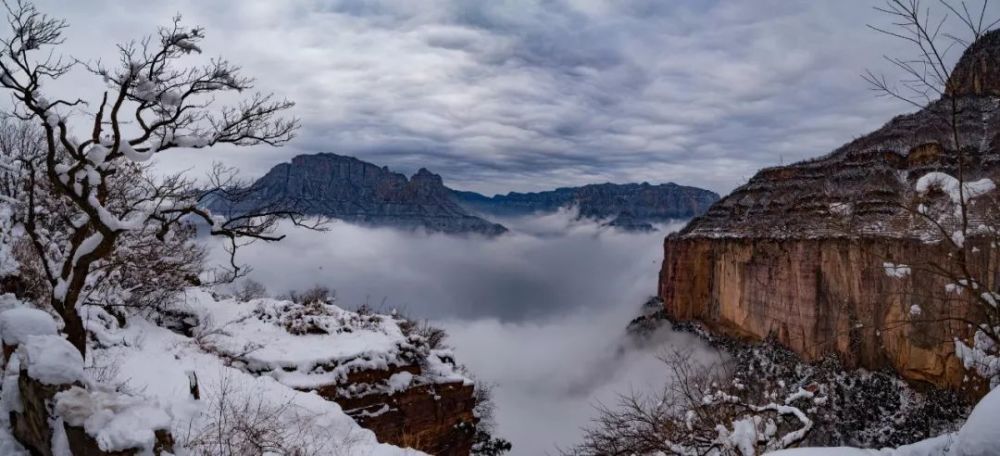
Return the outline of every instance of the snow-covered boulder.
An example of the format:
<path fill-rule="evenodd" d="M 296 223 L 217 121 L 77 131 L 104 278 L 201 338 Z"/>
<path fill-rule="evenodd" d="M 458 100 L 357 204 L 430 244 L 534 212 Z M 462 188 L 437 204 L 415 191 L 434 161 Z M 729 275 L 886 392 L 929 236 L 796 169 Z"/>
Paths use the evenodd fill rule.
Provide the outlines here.
<path fill-rule="evenodd" d="M 11 432 L 15 439 L 32 454 L 51 455 L 55 437 L 64 435 L 62 425 L 54 422 L 51 412 L 51 401 L 56 394 L 77 384 L 82 385 L 85 380 L 82 355 L 69 342 L 57 335 L 28 335 L 19 346 L 15 357 L 8 363 L 3 384 L 3 404 L 9 415 Z"/>
<path fill-rule="evenodd" d="M 18 352 L 22 370 L 31 378 L 47 385 L 66 385 L 83 382 L 84 378 L 83 359 L 82 354 L 70 343 L 58 335 L 30 335 L 19 345 Z"/>
<path fill-rule="evenodd" d="M 49 336 L 57 334 L 57 323 L 50 314 L 39 309 L 23 306 L 11 308 L 0 313 L 0 334 L 5 350 L 5 356 L 9 356 L 13 349 L 25 341 L 28 336 Z"/>
<path fill-rule="evenodd" d="M 62 419 L 66 427 L 67 438 L 71 448 L 75 447 L 77 453 L 86 454 L 132 451 L 143 454 L 159 454 L 165 451 L 172 451 L 173 442 L 168 433 L 171 423 L 171 417 L 167 412 L 143 398 L 119 392 L 99 389 L 90 390 L 75 386 L 54 395 L 54 406 L 55 416 Z"/>

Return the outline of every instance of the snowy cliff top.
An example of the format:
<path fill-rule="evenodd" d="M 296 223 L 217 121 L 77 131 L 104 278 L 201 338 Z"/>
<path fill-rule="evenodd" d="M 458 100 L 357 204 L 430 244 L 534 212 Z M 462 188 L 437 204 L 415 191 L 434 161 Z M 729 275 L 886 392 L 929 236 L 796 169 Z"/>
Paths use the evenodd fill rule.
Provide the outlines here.
<path fill-rule="evenodd" d="M 449 350 L 431 348 L 422 337 L 410 329 L 411 323 L 391 315 L 383 315 L 371 312 L 345 310 L 331 303 L 318 302 L 305 304 L 267 298 L 241 302 L 231 299 L 216 299 L 204 291 L 193 289 L 189 296 L 197 303 L 191 309 L 202 323 L 198 330 L 205 345 L 234 360 L 234 365 L 254 374 L 269 376 L 289 387 L 306 390 L 332 385 L 344 381 L 349 373 L 359 370 L 387 370 L 392 367 L 421 365 L 422 374 L 418 380 L 423 383 L 470 382 L 453 364 L 445 361 L 451 358 Z"/>
<path fill-rule="evenodd" d="M 303 375 L 302 383 L 286 382 L 283 374 L 293 378 L 299 370 L 319 363 L 366 355 L 373 357 L 383 349 L 392 354 L 405 341 L 398 320 L 384 316 L 380 323 L 356 328 L 350 325 L 357 320 L 357 313 L 329 306 L 331 314 L 320 319 L 319 325 L 330 330 L 329 334 L 292 334 L 282 324 L 281 311 L 291 302 L 271 299 L 240 302 L 230 299 L 217 299 L 203 289 L 189 289 L 181 311 L 195 315 L 200 323 L 190 337 L 167 329 L 151 321 L 133 317 L 125 328 L 105 328 L 96 335 L 108 347 L 93 348 L 88 356 L 88 369 L 106 376 L 105 382 L 121 386 L 122 391 L 139 393 L 149 402 L 167 411 L 173 436 L 181 443 L 192 446 L 212 439 L 213 418 L 226 410 L 263 414 L 252 419 L 267 419 L 289 432 L 283 437 L 312 454 L 328 454 L 333 449 L 346 456 L 422 455 L 417 451 L 379 443 L 372 432 L 361 427 L 336 404 L 313 392 L 302 391 L 307 380 L 317 387 L 321 379 Z M 192 383 L 197 383 L 201 399 L 192 399 Z M 382 359 L 391 363 L 395 359 L 383 353 Z M 250 370 L 251 364 L 260 371 Z"/>

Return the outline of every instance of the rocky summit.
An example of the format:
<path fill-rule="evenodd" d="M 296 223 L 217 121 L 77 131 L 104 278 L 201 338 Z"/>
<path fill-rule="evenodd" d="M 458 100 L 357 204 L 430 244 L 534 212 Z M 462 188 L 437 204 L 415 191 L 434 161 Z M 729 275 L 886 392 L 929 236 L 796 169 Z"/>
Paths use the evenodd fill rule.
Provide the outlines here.
<path fill-rule="evenodd" d="M 850 364 L 873 369 L 892 368 L 908 379 L 956 388 L 962 386 L 964 374 L 950 341 L 965 328 L 914 322 L 905 318 L 915 305 L 923 309 L 925 320 L 953 321 L 971 312 L 966 300 L 945 306 L 930 298 L 946 289 L 947 283 L 938 276 L 918 270 L 902 278 L 885 272 L 884 261 L 913 265 L 934 257 L 947 265 L 948 250 L 926 237 L 927 230 L 906 206 L 916 198 L 917 180 L 933 171 L 957 175 L 960 156 L 965 182 L 1000 176 L 1000 70 L 1000 30 L 982 37 L 964 53 L 945 88 L 945 96 L 912 114 L 898 116 L 879 129 L 817 159 L 765 169 L 717 203 L 680 232 L 666 238 L 659 293 L 668 314 L 675 319 L 698 319 L 721 333 L 755 339 L 773 338 L 811 360 L 834 352 Z M 961 155 L 956 151 L 955 138 L 960 138 Z M 957 135 L 949 125 L 955 115 Z"/>
<path fill-rule="evenodd" d="M 581 219 L 605 220 L 607 225 L 626 230 L 653 230 L 653 224 L 682 219 L 687 219 L 703 214 L 711 204 L 718 200 L 719 196 L 708 190 L 669 183 L 657 185 L 646 183 L 619 184 L 605 183 L 530 193 L 511 193 L 489 197 L 473 192 L 454 192 L 456 201 L 469 210 L 477 213 L 500 216 L 511 216 L 550 212 L 563 208 L 577 207 Z"/>
<path fill-rule="evenodd" d="M 422 168 L 409 179 L 404 175 L 355 158 L 329 153 L 296 156 L 290 162 L 277 165 L 248 189 L 247 195 L 237 203 L 220 198 L 211 204 L 213 211 L 244 212 L 252 208 L 264 207 L 298 212 L 302 214 L 324 216 L 372 226 L 387 226 L 408 229 L 423 229 L 431 232 L 454 233 L 474 233 L 489 236 L 496 236 L 507 231 L 505 227 L 470 214 L 452 200 L 450 190 L 445 187 L 441 177 Z"/>

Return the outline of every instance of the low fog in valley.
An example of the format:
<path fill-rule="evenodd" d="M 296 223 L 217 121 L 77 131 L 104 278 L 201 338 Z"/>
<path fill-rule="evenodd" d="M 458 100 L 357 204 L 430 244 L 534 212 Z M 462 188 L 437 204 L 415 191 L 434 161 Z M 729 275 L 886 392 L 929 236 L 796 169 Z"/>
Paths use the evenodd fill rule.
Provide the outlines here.
<path fill-rule="evenodd" d="M 663 386 L 667 373 L 657 354 L 672 347 L 696 349 L 706 361 L 718 356 L 694 336 L 662 330 L 650 348 L 638 347 L 625 336 L 625 326 L 654 291 L 664 235 L 683 226 L 683 222 L 660 227 L 655 233 L 628 233 L 605 227 L 594 221 L 578 221 L 573 211 L 500 220 L 513 232 L 495 239 L 422 234 L 383 228 L 370 228 L 334 221 L 325 232 L 287 229 L 288 238 L 277 244 L 256 243 L 240 252 L 240 260 L 254 268 L 249 277 L 264 284 L 272 295 L 321 284 L 336 290 L 338 305 L 352 309 L 366 302 L 383 311 L 398 310 L 413 318 L 426 319 L 446 329 L 458 357 L 478 379 L 494 384 L 498 434 L 514 442 L 514 455 L 552 454 L 579 441 L 582 429 L 596 414 L 595 405 L 613 405 L 620 394 L 632 391 L 652 391 Z"/>

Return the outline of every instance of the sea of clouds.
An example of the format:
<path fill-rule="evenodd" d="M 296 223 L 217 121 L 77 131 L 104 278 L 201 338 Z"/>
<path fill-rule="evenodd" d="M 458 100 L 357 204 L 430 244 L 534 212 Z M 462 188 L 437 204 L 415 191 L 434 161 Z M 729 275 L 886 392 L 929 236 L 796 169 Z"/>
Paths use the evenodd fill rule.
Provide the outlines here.
<path fill-rule="evenodd" d="M 656 343 L 639 346 L 624 334 L 627 323 L 638 314 L 641 304 L 655 293 L 664 236 L 682 224 L 667 225 L 652 233 L 627 233 L 577 219 L 571 210 L 552 214 L 501 220 L 513 232 L 494 239 L 405 232 L 333 222 L 325 232 L 285 228 L 288 238 L 276 244 L 255 244 L 240 252 L 240 260 L 254 267 L 250 277 L 264 284 L 272 295 L 320 284 L 336 290 L 338 304 L 349 309 L 367 303 L 383 311 L 397 310 L 413 318 L 426 319 L 446 329 L 458 357 L 478 380 L 492 384 L 496 408 L 497 434 L 514 442 L 514 455 L 555 454 L 577 442 L 600 404 L 614 405 L 621 393 L 658 391 L 669 377 L 657 355 L 673 348 L 696 350 L 704 360 L 717 356 L 695 337 L 663 329 L 654 336 Z"/>

